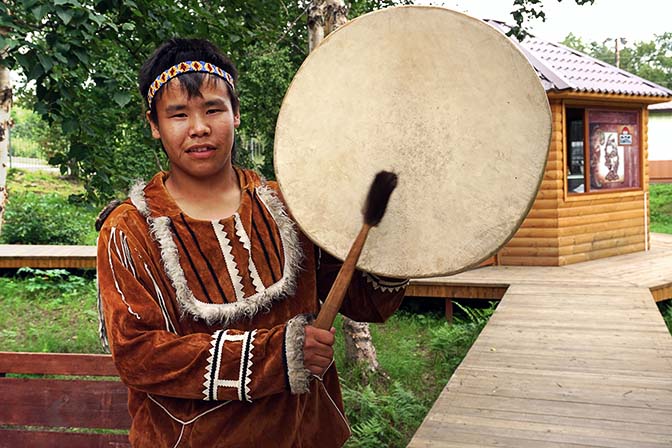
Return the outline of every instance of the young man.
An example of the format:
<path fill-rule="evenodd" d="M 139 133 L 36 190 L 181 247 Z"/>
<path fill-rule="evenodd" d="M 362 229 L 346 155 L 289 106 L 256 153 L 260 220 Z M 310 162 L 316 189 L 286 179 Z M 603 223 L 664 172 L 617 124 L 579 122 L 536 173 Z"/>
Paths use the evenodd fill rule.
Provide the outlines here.
<path fill-rule="evenodd" d="M 133 447 L 319 447 L 341 446 L 349 436 L 333 356 L 334 332 L 310 327 L 311 316 L 319 311 L 318 297 L 325 297 L 338 271 L 338 264 L 324 256 L 300 233 L 288 215 L 275 182 L 265 182 L 255 173 L 231 165 L 235 130 L 241 121 L 235 87 L 237 75 L 233 64 L 206 40 L 173 39 L 159 47 L 140 69 L 140 91 L 147 101 L 147 116 L 153 136 L 160 141 L 170 161 L 170 171 L 158 173 L 149 183 L 133 186 L 128 199 L 111 212 L 101 229 L 98 245 L 98 276 L 104 328 L 119 374 L 129 388 L 129 410 L 133 420 L 130 436 Z M 403 297 L 404 282 L 390 283 L 365 273 L 355 274 L 342 312 L 357 320 L 382 321 L 395 311 Z"/>

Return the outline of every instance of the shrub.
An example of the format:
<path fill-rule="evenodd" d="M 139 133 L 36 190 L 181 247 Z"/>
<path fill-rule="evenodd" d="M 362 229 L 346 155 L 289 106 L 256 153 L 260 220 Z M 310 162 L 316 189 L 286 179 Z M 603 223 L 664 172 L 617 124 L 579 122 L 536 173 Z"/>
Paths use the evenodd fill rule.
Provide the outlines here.
<path fill-rule="evenodd" d="M 11 195 L 5 215 L 5 223 L 2 229 L 2 242 L 9 244 L 83 244 L 93 225 L 88 216 L 84 211 L 74 205 L 69 203 L 68 199 L 55 193 L 39 194 L 26 192 Z"/>

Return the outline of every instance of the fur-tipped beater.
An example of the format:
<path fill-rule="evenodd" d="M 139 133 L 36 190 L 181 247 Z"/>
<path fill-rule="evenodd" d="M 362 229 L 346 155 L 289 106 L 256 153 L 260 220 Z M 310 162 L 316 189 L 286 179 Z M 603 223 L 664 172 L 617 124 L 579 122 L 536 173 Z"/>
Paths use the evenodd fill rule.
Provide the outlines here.
<path fill-rule="evenodd" d="M 376 175 L 368 194 L 363 211 L 365 224 L 372 226 L 377 226 L 384 216 L 392 191 L 397 187 L 397 176 L 394 172 L 380 171 Z"/>

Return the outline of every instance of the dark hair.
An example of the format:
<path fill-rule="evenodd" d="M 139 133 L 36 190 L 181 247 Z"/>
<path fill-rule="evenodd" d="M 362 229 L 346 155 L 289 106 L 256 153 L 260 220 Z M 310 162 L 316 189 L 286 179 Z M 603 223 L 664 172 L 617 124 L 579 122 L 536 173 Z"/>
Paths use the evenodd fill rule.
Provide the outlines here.
<path fill-rule="evenodd" d="M 203 61 L 211 63 L 229 73 L 236 84 L 238 77 L 238 73 L 232 61 L 227 57 L 212 43 L 204 39 L 172 38 L 159 46 L 141 67 L 138 80 L 140 93 L 148 109 L 147 96 L 150 86 L 161 73 L 172 66 L 185 61 Z M 180 75 L 180 85 L 186 91 L 189 98 L 201 96 L 200 89 L 204 80 L 211 79 L 216 82 L 224 82 L 227 87 L 233 109 L 238 112 L 239 106 L 239 101 L 234 88 L 222 79 L 218 77 L 204 73 L 194 73 Z M 156 123 L 157 119 L 156 109 L 150 109 L 150 119 Z M 157 91 L 153 99 L 153 104 L 160 98 L 164 90 L 163 88 Z"/>

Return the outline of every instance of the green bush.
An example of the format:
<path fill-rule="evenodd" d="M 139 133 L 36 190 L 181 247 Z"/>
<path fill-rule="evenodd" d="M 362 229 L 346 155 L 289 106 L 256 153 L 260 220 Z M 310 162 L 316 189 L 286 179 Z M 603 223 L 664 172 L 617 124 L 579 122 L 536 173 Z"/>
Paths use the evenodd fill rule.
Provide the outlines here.
<path fill-rule="evenodd" d="M 93 222 L 85 210 L 70 203 L 67 198 L 55 193 L 39 194 L 27 192 L 11 194 L 5 216 L 5 223 L 2 229 L 2 242 L 9 244 L 85 244 L 93 226 Z"/>

